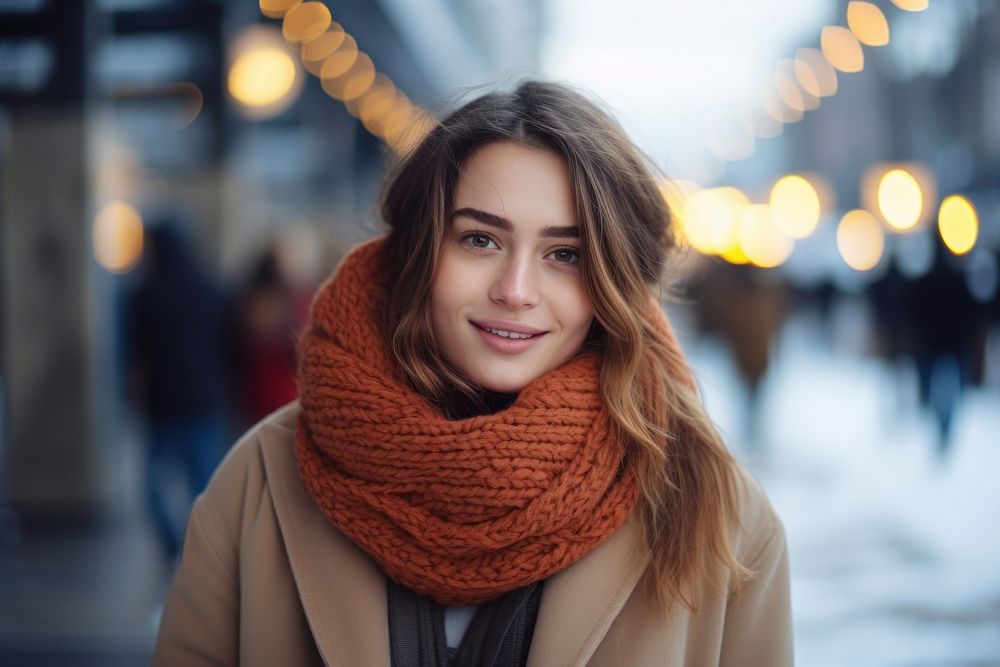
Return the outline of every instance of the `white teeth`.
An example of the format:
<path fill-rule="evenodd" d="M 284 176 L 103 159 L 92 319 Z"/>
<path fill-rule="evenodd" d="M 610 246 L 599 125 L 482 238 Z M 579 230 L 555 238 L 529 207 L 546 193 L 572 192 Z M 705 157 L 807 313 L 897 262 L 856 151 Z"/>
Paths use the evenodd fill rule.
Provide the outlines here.
<path fill-rule="evenodd" d="M 483 327 L 489 332 L 502 337 L 506 337 L 514 339 L 526 339 L 534 336 L 531 334 L 527 334 L 496 329 Z"/>

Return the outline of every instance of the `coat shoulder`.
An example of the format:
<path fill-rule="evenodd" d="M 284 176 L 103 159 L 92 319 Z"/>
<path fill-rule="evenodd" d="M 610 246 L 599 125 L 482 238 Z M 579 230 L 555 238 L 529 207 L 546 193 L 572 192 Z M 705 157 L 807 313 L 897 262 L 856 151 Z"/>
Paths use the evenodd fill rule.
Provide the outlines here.
<path fill-rule="evenodd" d="M 746 566 L 752 566 L 769 543 L 780 537 L 783 540 L 783 526 L 764 489 L 755 477 L 741 465 L 737 464 L 735 479 L 735 493 L 737 512 L 737 520 L 734 524 L 732 543 L 735 555 L 740 563 Z"/>
<path fill-rule="evenodd" d="M 277 442 L 288 447 L 290 455 L 294 455 L 293 446 L 295 430 L 295 421 L 299 410 L 297 400 L 279 409 L 256 424 L 243 434 L 226 454 L 213 476 L 205 493 L 226 496 L 230 496 L 255 475 L 253 473 L 263 468 L 262 450 L 266 447 L 273 447 Z"/>
<path fill-rule="evenodd" d="M 219 465 L 196 504 L 203 512 L 211 512 L 220 523 L 232 529 L 240 526 L 242 516 L 247 508 L 254 508 L 269 491 L 269 481 L 266 469 L 264 451 L 266 449 L 282 452 L 290 458 L 294 459 L 295 420 L 298 413 L 298 402 L 293 402 L 279 409 L 249 429 L 230 449 Z"/>

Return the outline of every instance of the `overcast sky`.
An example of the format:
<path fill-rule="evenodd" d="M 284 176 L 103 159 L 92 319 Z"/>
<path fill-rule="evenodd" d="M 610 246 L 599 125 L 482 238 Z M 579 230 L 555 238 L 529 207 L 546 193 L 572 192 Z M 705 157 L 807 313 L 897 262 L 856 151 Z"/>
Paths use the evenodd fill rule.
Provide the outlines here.
<path fill-rule="evenodd" d="M 554 77 L 576 83 L 596 93 L 614 109 L 630 134 L 671 176 L 696 177 L 713 173 L 713 159 L 704 142 L 705 131 L 724 123 L 731 117 L 744 117 L 759 107 L 761 91 L 779 59 L 792 57 L 799 46 L 816 46 L 822 25 L 835 20 L 836 3 L 831 0 L 756 0 L 747 3 L 736 0 L 552 0 L 542 58 L 543 71 Z"/>

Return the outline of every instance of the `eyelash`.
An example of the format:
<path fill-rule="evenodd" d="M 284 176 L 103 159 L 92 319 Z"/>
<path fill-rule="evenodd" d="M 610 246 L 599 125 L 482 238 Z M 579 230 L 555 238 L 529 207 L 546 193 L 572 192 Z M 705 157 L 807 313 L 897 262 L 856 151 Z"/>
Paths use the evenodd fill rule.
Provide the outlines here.
<path fill-rule="evenodd" d="M 498 242 L 490 235 L 485 232 L 469 232 L 459 236 L 459 241 L 471 250 L 480 252 L 493 249 L 491 248 L 482 248 L 471 245 L 471 239 L 476 238 L 484 238 L 496 245 L 499 246 Z M 575 266 L 579 261 L 580 257 L 580 253 L 579 249 L 572 247 L 559 247 L 549 252 L 546 257 L 561 252 L 567 252 L 572 253 L 575 258 L 573 262 L 556 261 L 557 264 L 565 266 Z"/>

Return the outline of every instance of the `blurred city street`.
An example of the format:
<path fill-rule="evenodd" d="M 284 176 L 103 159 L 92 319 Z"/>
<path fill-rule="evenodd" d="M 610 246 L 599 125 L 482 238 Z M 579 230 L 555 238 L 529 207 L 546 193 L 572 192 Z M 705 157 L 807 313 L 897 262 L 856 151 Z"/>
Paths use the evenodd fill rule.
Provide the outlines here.
<path fill-rule="evenodd" d="M 1000 524 L 996 518 L 1000 505 L 1000 440 L 1000 393 L 996 388 L 966 393 L 959 410 L 952 449 L 946 461 L 937 459 L 932 418 L 917 408 L 915 382 L 910 378 L 911 391 L 899 392 L 885 365 L 829 346 L 816 322 L 803 319 L 789 323 L 764 390 L 762 435 L 755 448 L 736 447 L 764 485 L 787 530 L 791 559 L 797 664 L 811 666 L 865 665 L 875 667 L 1000 666 Z M 741 441 L 742 401 L 738 385 L 722 356 L 698 349 L 696 362 L 712 413 L 737 444 Z"/>
<path fill-rule="evenodd" d="M 672 216 L 679 251 L 667 267 L 668 315 L 697 374 L 709 412 L 734 452 L 761 481 L 785 525 L 790 552 L 797 664 L 807 667 L 1000 667 L 1000 0 L 704 0 L 694 3 L 582 0 L 0 0 L 0 667 L 147 665 L 188 510 L 224 451 L 240 432 L 297 396 L 298 342 L 314 292 L 351 246 L 385 230 L 377 204 L 383 176 L 452 109 L 479 92 L 508 90 L 521 78 L 555 79 L 601 101 L 645 155 Z"/>

